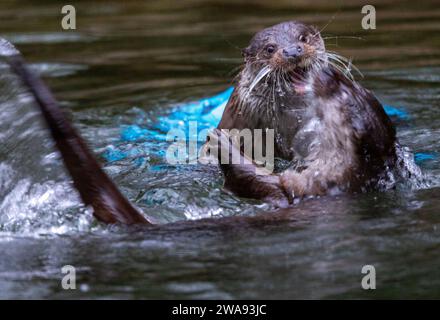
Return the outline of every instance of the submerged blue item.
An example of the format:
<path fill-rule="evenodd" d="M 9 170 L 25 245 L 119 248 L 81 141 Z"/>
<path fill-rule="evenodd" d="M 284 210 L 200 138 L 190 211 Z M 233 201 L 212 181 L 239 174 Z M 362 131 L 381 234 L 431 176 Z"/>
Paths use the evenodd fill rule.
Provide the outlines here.
<path fill-rule="evenodd" d="M 127 152 L 122 151 L 117 149 L 113 146 L 108 146 L 105 151 L 102 155 L 105 159 L 107 162 L 111 162 L 118 161 L 125 159 L 127 156 Z"/>
<path fill-rule="evenodd" d="M 388 105 L 383 105 L 384 109 L 388 116 L 392 117 L 396 117 L 401 120 L 408 120 L 409 118 L 409 114 L 402 108 L 398 108 Z"/>
<path fill-rule="evenodd" d="M 420 164 L 426 161 L 433 160 L 437 159 L 437 154 L 429 153 L 417 152 L 419 153 L 415 153 L 414 156 L 415 162 L 418 164 Z"/>
<path fill-rule="evenodd" d="M 206 134 L 201 134 L 201 131 L 215 128 L 218 124 L 221 118 L 226 105 L 234 89 L 233 87 L 229 87 L 228 89 L 216 95 L 202 99 L 198 101 L 180 104 L 171 109 L 169 113 L 159 117 L 152 125 L 148 125 L 149 128 L 142 128 L 142 121 L 138 121 L 138 124 L 126 125 L 121 128 L 120 143 L 133 143 L 145 141 L 166 141 L 168 132 L 175 130 L 179 130 L 186 133 L 185 138 L 197 141 L 202 144 L 206 138 Z M 123 151 L 114 146 L 110 147 L 104 152 L 103 157 L 110 162 L 122 160 L 131 156 L 137 156 L 136 161 L 139 162 L 139 154 L 144 150 L 138 144 L 131 152 Z M 384 105 L 385 112 L 391 117 L 400 120 L 409 120 L 409 114 L 401 108 L 397 108 L 390 105 Z M 420 162 L 436 158 L 436 155 L 425 153 L 417 153 L 415 156 L 416 161 Z M 142 114 L 142 119 L 149 119 L 148 115 Z M 145 144 L 141 146 L 147 148 Z"/>
<path fill-rule="evenodd" d="M 165 133 L 173 129 L 186 129 L 190 122 L 197 122 L 197 129 L 200 130 L 213 128 L 217 126 L 220 120 L 227 102 L 233 91 L 233 87 L 231 87 L 226 90 L 214 96 L 205 98 L 198 101 L 178 105 L 173 109 L 171 113 L 165 116 L 159 117 L 154 126 L 154 128 Z"/>

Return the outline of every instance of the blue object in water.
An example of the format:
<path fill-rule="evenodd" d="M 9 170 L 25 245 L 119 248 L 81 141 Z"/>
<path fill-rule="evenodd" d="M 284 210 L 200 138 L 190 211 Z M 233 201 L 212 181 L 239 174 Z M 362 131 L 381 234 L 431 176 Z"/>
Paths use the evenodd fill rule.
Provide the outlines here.
<path fill-rule="evenodd" d="M 125 159 L 127 157 L 127 153 L 123 151 L 117 149 L 113 146 L 109 146 L 102 155 L 106 160 L 107 162 L 111 162 L 118 161 Z"/>
<path fill-rule="evenodd" d="M 402 120 L 408 120 L 409 118 L 409 114 L 401 108 L 397 108 L 389 105 L 383 105 L 384 109 L 388 116 L 392 117 L 396 117 Z"/>
<path fill-rule="evenodd" d="M 148 131 L 147 129 L 143 129 L 141 128 L 137 125 L 124 126 L 121 132 L 121 140 L 129 142 L 130 141 L 136 141 L 140 139 L 145 138 Z"/>
<path fill-rule="evenodd" d="M 226 104 L 232 94 L 232 93 L 234 89 L 232 86 L 223 92 L 215 96 L 206 98 L 198 102 L 202 104 L 204 109 L 203 109 L 202 113 L 205 114 L 211 113 L 216 108 L 221 105 Z"/>
<path fill-rule="evenodd" d="M 133 142 L 141 140 L 150 139 L 164 141 L 166 140 L 166 135 L 162 134 L 158 132 L 147 129 L 144 129 L 137 125 L 125 125 L 127 126 L 122 126 L 120 138 L 121 138 L 121 141 L 128 142 Z"/>
<path fill-rule="evenodd" d="M 425 153 L 419 152 L 414 154 L 414 158 L 416 163 L 419 164 L 423 162 L 431 160 L 435 160 L 437 157 L 437 155 L 432 153 Z"/>
<path fill-rule="evenodd" d="M 231 87 L 226 90 L 214 96 L 205 98 L 198 101 L 177 105 L 170 114 L 160 117 L 156 123 L 155 128 L 163 132 L 167 132 L 173 129 L 187 130 L 188 124 L 192 121 L 197 122 L 197 131 L 205 129 L 209 129 L 217 126 L 221 118 L 222 114 L 227 102 L 233 91 L 233 87 Z"/>

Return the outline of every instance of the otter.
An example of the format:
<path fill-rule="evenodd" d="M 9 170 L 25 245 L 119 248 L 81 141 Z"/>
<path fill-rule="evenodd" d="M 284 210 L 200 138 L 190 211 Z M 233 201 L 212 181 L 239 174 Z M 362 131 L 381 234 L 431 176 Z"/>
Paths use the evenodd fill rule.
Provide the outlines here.
<path fill-rule="evenodd" d="M 225 176 L 225 188 L 242 197 L 261 199 L 282 207 L 290 205 L 295 199 L 347 192 L 355 193 L 384 188 L 390 172 L 396 167 L 398 143 L 394 126 L 376 97 L 354 80 L 349 71 L 350 63 L 339 56 L 326 51 L 324 42 L 317 28 L 300 22 L 292 21 L 281 23 L 258 32 L 243 51 L 244 66 L 238 77 L 233 94 L 228 102 L 216 131 L 211 137 L 227 145 L 229 141 L 224 129 L 249 129 L 274 130 L 274 149 L 275 157 L 295 163 L 280 173 L 258 175 L 258 165 L 251 161 L 243 161 L 237 164 L 219 164 Z"/>

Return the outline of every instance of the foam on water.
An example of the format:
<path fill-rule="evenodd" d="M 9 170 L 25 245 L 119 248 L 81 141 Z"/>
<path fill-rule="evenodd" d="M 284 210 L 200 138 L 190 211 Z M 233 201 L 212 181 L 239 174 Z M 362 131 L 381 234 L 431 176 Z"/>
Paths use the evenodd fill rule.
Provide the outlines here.
<path fill-rule="evenodd" d="M 3 38 L 0 38 L 0 56 L 8 57 L 9 56 L 18 55 L 19 53 L 17 49 L 12 45 L 12 43 L 7 40 Z"/>

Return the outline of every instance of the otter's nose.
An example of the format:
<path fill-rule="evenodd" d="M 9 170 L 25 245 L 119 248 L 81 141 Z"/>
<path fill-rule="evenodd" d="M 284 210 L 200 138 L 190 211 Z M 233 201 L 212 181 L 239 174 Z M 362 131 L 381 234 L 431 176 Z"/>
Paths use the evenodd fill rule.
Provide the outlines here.
<path fill-rule="evenodd" d="M 294 46 L 287 48 L 283 49 L 283 55 L 287 58 L 295 58 L 301 55 L 301 54 L 303 50 L 301 46 L 299 45 L 295 46 Z"/>

